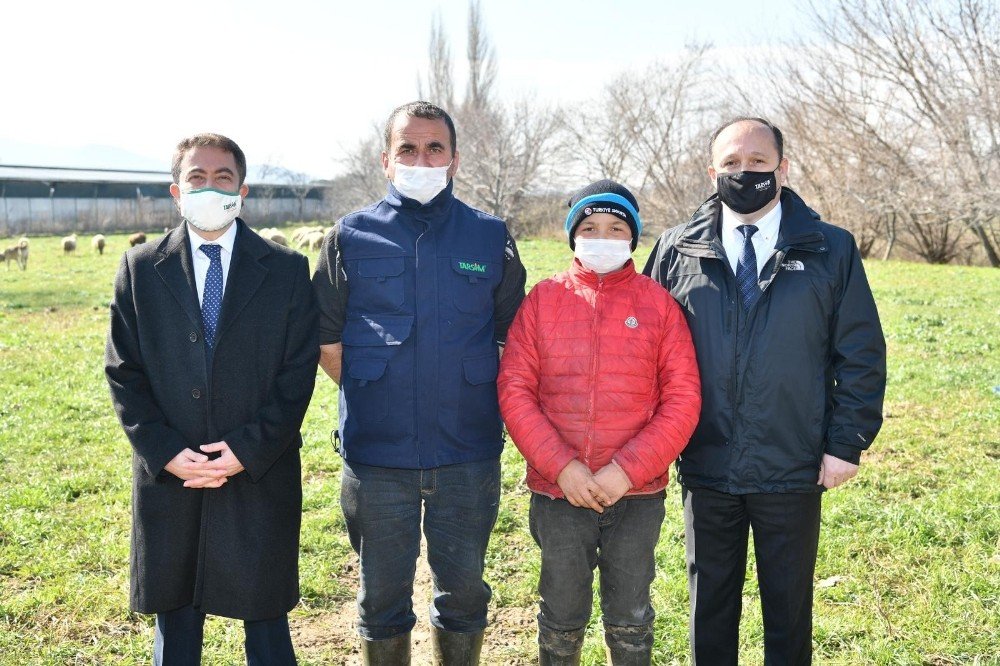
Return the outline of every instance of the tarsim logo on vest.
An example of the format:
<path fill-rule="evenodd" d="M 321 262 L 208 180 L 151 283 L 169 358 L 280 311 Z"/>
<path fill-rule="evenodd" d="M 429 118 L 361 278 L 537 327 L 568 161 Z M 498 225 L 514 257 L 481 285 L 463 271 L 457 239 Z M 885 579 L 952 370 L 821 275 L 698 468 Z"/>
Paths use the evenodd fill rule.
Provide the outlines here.
<path fill-rule="evenodd" d="M 486 267 L 483 265 L 478 263 L 463 261 L 459 261 L 458 264 L 459 268 L 463 270 L 467 270 L 480 273 L 486 273 Z"/>

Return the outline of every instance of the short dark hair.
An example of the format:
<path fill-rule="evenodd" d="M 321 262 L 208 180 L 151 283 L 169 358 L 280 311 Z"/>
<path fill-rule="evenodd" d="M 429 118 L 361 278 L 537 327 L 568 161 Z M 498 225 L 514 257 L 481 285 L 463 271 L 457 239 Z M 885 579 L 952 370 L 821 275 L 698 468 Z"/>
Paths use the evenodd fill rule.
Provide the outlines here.
<path fill-rule="evenodd" d="M 437 106 L 425 101 L 415 101 L 397 107 L 391 113 L 387 120 L 384 131 L 384 148 L 387 153 L 390 149 L 394 124 L 398 116 L 415 117 L 433 120 L 443 120 L 449 129 L 452 157 L 457 149 L 457 137 L 454 123 L 449 114 Z"/>
<path fill-rule="evenodd" d="M 768 120 L 760 117 L 743 116 L 739 116 L 729 120 L 720 126 L 712 133 L 708 143 L 709 157 L 711 162 L 715 142 L 719 135 L 727 128 L 737 123 L 747 121 L 755 122 L 764 126 L 771 130 L 780 161 L 783 157 L 783 147 L 784 149 L 783 136 L 781 130 Z"/>
<path fill-rule="evenodd" d="M 232 140 L 222 135 L 213 133 L 202 133 L 184 139 L 177 144 L 173 158 L 171 171 L 174 183 L 179 183 L 182 161 L 189 150 L 196 147 L 212 147 L 220 149 L 233 155 L 236 164 L 240 187 L 244 183 L 247 173 L 247 165 L 245 155 L 241 148 Z"/>

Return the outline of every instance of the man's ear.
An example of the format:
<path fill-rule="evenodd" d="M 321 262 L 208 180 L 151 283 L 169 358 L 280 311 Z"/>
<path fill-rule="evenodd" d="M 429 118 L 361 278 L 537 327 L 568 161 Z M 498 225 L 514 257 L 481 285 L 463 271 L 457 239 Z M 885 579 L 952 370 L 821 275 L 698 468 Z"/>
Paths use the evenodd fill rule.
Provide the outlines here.
<path fill-rule="evenodd" d="M 708 165 L 707 172 L 713 187 L 716 188 L 717 178 L 717 171 L 712 165 Z"/>
<path fill-rule="evenodd" d="M 171 195 L 174 199 L 179 201 L 180 193 L 180 189 L 178 183 L 171 183 L 169 187 L 169 191 Z"/>
<path fill-rule="evenodd" d="M 778 171 L 779 175 L 779 187 L 786 185 L 788 181 L 788 175 L 790 167 L 790 163 L 787 157 L 783 157 L 779 163 Z"/>
<path fill-rule="evenodd" d="M 394 169 L 391 169 L 392 164 L 388 154 L 386 151 L 381 151 L 381 161 L 383 172 L 388 180 L 392 180 L 394 173 Z"/>
<path fill-rule="evenodd" d="M 459 168 L 460 158 L 459 151 L 456 150 L 453 156 L 452 162 L 447 174 L 449 178 L 453 178 L 457 172 Z"/>
<path fill-rule="evenodd" d="M 249 186 L 245 183 L 240 187 L 239 192 L 241 196 L 241 197 L 246 198 L 248 194 L 249 190 Z"/>

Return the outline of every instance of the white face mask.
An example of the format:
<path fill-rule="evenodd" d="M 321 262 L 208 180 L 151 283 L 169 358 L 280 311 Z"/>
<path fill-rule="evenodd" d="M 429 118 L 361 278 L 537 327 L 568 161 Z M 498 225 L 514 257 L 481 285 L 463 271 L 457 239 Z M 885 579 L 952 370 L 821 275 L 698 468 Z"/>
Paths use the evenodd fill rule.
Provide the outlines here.
<path fill-rule="evenodd" d="M 422 204 L 426 204 L 445 188 L 449 182 L 447 173 L 452 163 L 442 167 L 415 167 L 396 163 L 393 184 L 398 191 L 407 198 L 415 199 Z"/>
<path fill-rule="evenodd" d="M 208 232 L 216 231 L 225 227 L 237 217 L 242 207 L 242 199 L 239 193 L 230 193 L 210 188 L 203 188 L 181 192 L 180 197 L 180 208 L 181 214 L 187 221 L 200 230 Z"/>
<path fill-rule="evenodd" d="M 619 269 L 631 258 L 631 241 L 625 240 L 576 238 L 575 243 L 575 257 L 587 268 L 599 274 L 605 274 Z"/>

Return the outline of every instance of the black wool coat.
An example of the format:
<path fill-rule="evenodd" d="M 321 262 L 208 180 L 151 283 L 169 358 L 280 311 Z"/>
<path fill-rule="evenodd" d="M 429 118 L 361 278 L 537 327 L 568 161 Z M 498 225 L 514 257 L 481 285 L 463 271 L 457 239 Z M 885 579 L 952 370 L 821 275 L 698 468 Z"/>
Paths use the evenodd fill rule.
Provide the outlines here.
<path fill-rule="evenodd" d="M 263 239 L 239 220 L 217 331 L 212 367 L 207 368 L 202 324 L 186 224 L 175 228 L 159 241 L 136 246 L 124 255 L 116 279 L 104 366 L 115 409 L 133 449 L 131 568 L 131 609 L 144 613 L 166 612 L 192 603 L 205 613 L 249 620 L 276 618 L 298 603 L 298 551 L 301 516 L 300 427 L 314 388 L 318 358 L 317 314 L 306 257 Z M 226 441 L 245 468 L 218 489 L 190 489 L 163 468 L 180 451 L 220 440 Z"/>

